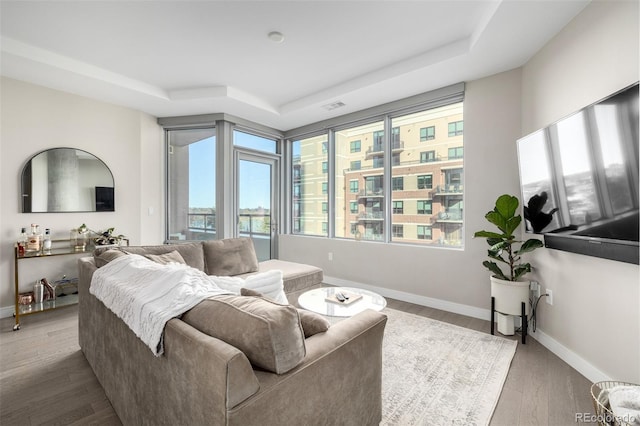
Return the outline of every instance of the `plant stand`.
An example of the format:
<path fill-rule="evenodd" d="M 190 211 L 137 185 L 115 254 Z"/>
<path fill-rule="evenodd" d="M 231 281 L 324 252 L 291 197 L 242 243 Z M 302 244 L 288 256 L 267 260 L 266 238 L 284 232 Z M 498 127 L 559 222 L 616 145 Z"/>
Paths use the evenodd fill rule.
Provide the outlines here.
<path fill-rule="evenodd" d="M 521 335 L 522 333 L 522 344 L 526 344 L 526 337 L 528 330 L 527 324 L 528 320 L 526 313 L 526 306 L 525 302 L 521 302 L 521 310 L 522 330 Z M 491 335 L 494 335 L 495 323 L 495 297 L 491 297 Z"/>

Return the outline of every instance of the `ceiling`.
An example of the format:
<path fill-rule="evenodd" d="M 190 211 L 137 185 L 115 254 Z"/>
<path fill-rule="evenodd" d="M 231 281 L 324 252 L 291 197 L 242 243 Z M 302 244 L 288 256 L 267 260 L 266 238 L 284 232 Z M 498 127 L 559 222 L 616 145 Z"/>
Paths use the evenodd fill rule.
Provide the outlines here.
<path fill-rule="evenodd" d="M 588 4 L 589 0 L 543 1 L 536 0 L 466 1 L 436 0 L 414 1 L 122 1 L 0 1 L 1 75 L 139 110 L 160 117 L 226 112 L 283 131 L 464 81 L 472 80 L 521 66 Z M 280 44 L 269 39 L 267 34 L 277 30 L 286 37 Z M 342 102 L 343 106 L 329 111 L 325 105 Z"/>

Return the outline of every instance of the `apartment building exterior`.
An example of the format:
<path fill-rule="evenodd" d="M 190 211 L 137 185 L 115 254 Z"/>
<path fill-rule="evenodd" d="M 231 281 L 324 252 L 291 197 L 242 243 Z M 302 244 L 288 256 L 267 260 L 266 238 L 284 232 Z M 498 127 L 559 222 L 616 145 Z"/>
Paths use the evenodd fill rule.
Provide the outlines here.
<path fill-rule="evenodd" d="M 384 161 L 385 147 L 384 122 L 377 122 L 335 131 L 334 228 L 335 237 L 363 240 L 383 241 L 389 216 L 391 220 L 391 241 L 462 247 L 463 205 L 463 103 L 444 106 L 392 119 L 390 143 L 391 162 Z M 294 142 L 293 187 L 293 233 L 328 236 L 329 163 L 327 138 L 325 134 Z M 386 188 L 384 181 L 385 166 L 391 168 L 391 186 Z M 386 197 L 391 197 L 391 215 L 385 213 Z"/>

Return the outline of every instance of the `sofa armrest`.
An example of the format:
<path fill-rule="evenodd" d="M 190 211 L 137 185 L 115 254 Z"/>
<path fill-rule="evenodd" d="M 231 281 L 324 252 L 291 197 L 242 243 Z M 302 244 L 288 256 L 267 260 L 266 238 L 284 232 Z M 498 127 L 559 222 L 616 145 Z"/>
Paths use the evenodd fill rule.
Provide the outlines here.
<path fill-rule="evenodd" d="M 307 355 L 301 364 L 286 374 L 278 375 L 260 371 L 255 372 L 260 384 L 261 391 L 229 411 L 229 425 L 240 425 L 255 424 L 258 418 L 262 424 L 305 424 L 378 425 L 381 419 L 382 407 L 381 394 L 382 372 L 382 342 L 387 316 L 379 312 L 368 310 L 331 326 L 327 332 L 314 335 L 306 340 Z"/>

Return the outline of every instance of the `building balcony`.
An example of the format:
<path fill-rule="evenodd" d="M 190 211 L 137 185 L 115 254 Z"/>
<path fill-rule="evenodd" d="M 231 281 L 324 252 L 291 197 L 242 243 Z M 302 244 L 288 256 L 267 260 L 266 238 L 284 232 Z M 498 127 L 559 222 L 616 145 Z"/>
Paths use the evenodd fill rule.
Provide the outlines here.
<path fill-rule="evenodd" d="M 459 195 L 463 194 L 463 184 L 448 184 L 444 185 L 437 185 L 433 191 L 433 196 Z"/>
<path fill-rule="evenodd" d="M 450 210 L 439 212 L 432 217 L 432 223 L 463 223 L 463 210 L 451 209 Z"/>
<path fill-rule="evenodd" d="M 366 159 L 369 159 L 373 157 L 380 156 L 384 154 L 384 144 L 374 144 L 368 148 L 366 152 Z M 400 140 L 392 141 L 392 153 L 401 153 L 404 149 L 404 142 Z"/>
<path fill-rule="evenodd" d="M 383 212 L 360 212 L 357 217 L 359 221 L 379 221 L 384 220 L 384 216 Z"/>
<path fill-rule="evenodd" d="M 358 193 L 358 198 L 381 198 L 384 196 L 384 192 L 382 188 L 377 189 L 369 190 L 370 189 L 360 190 Z"/>

